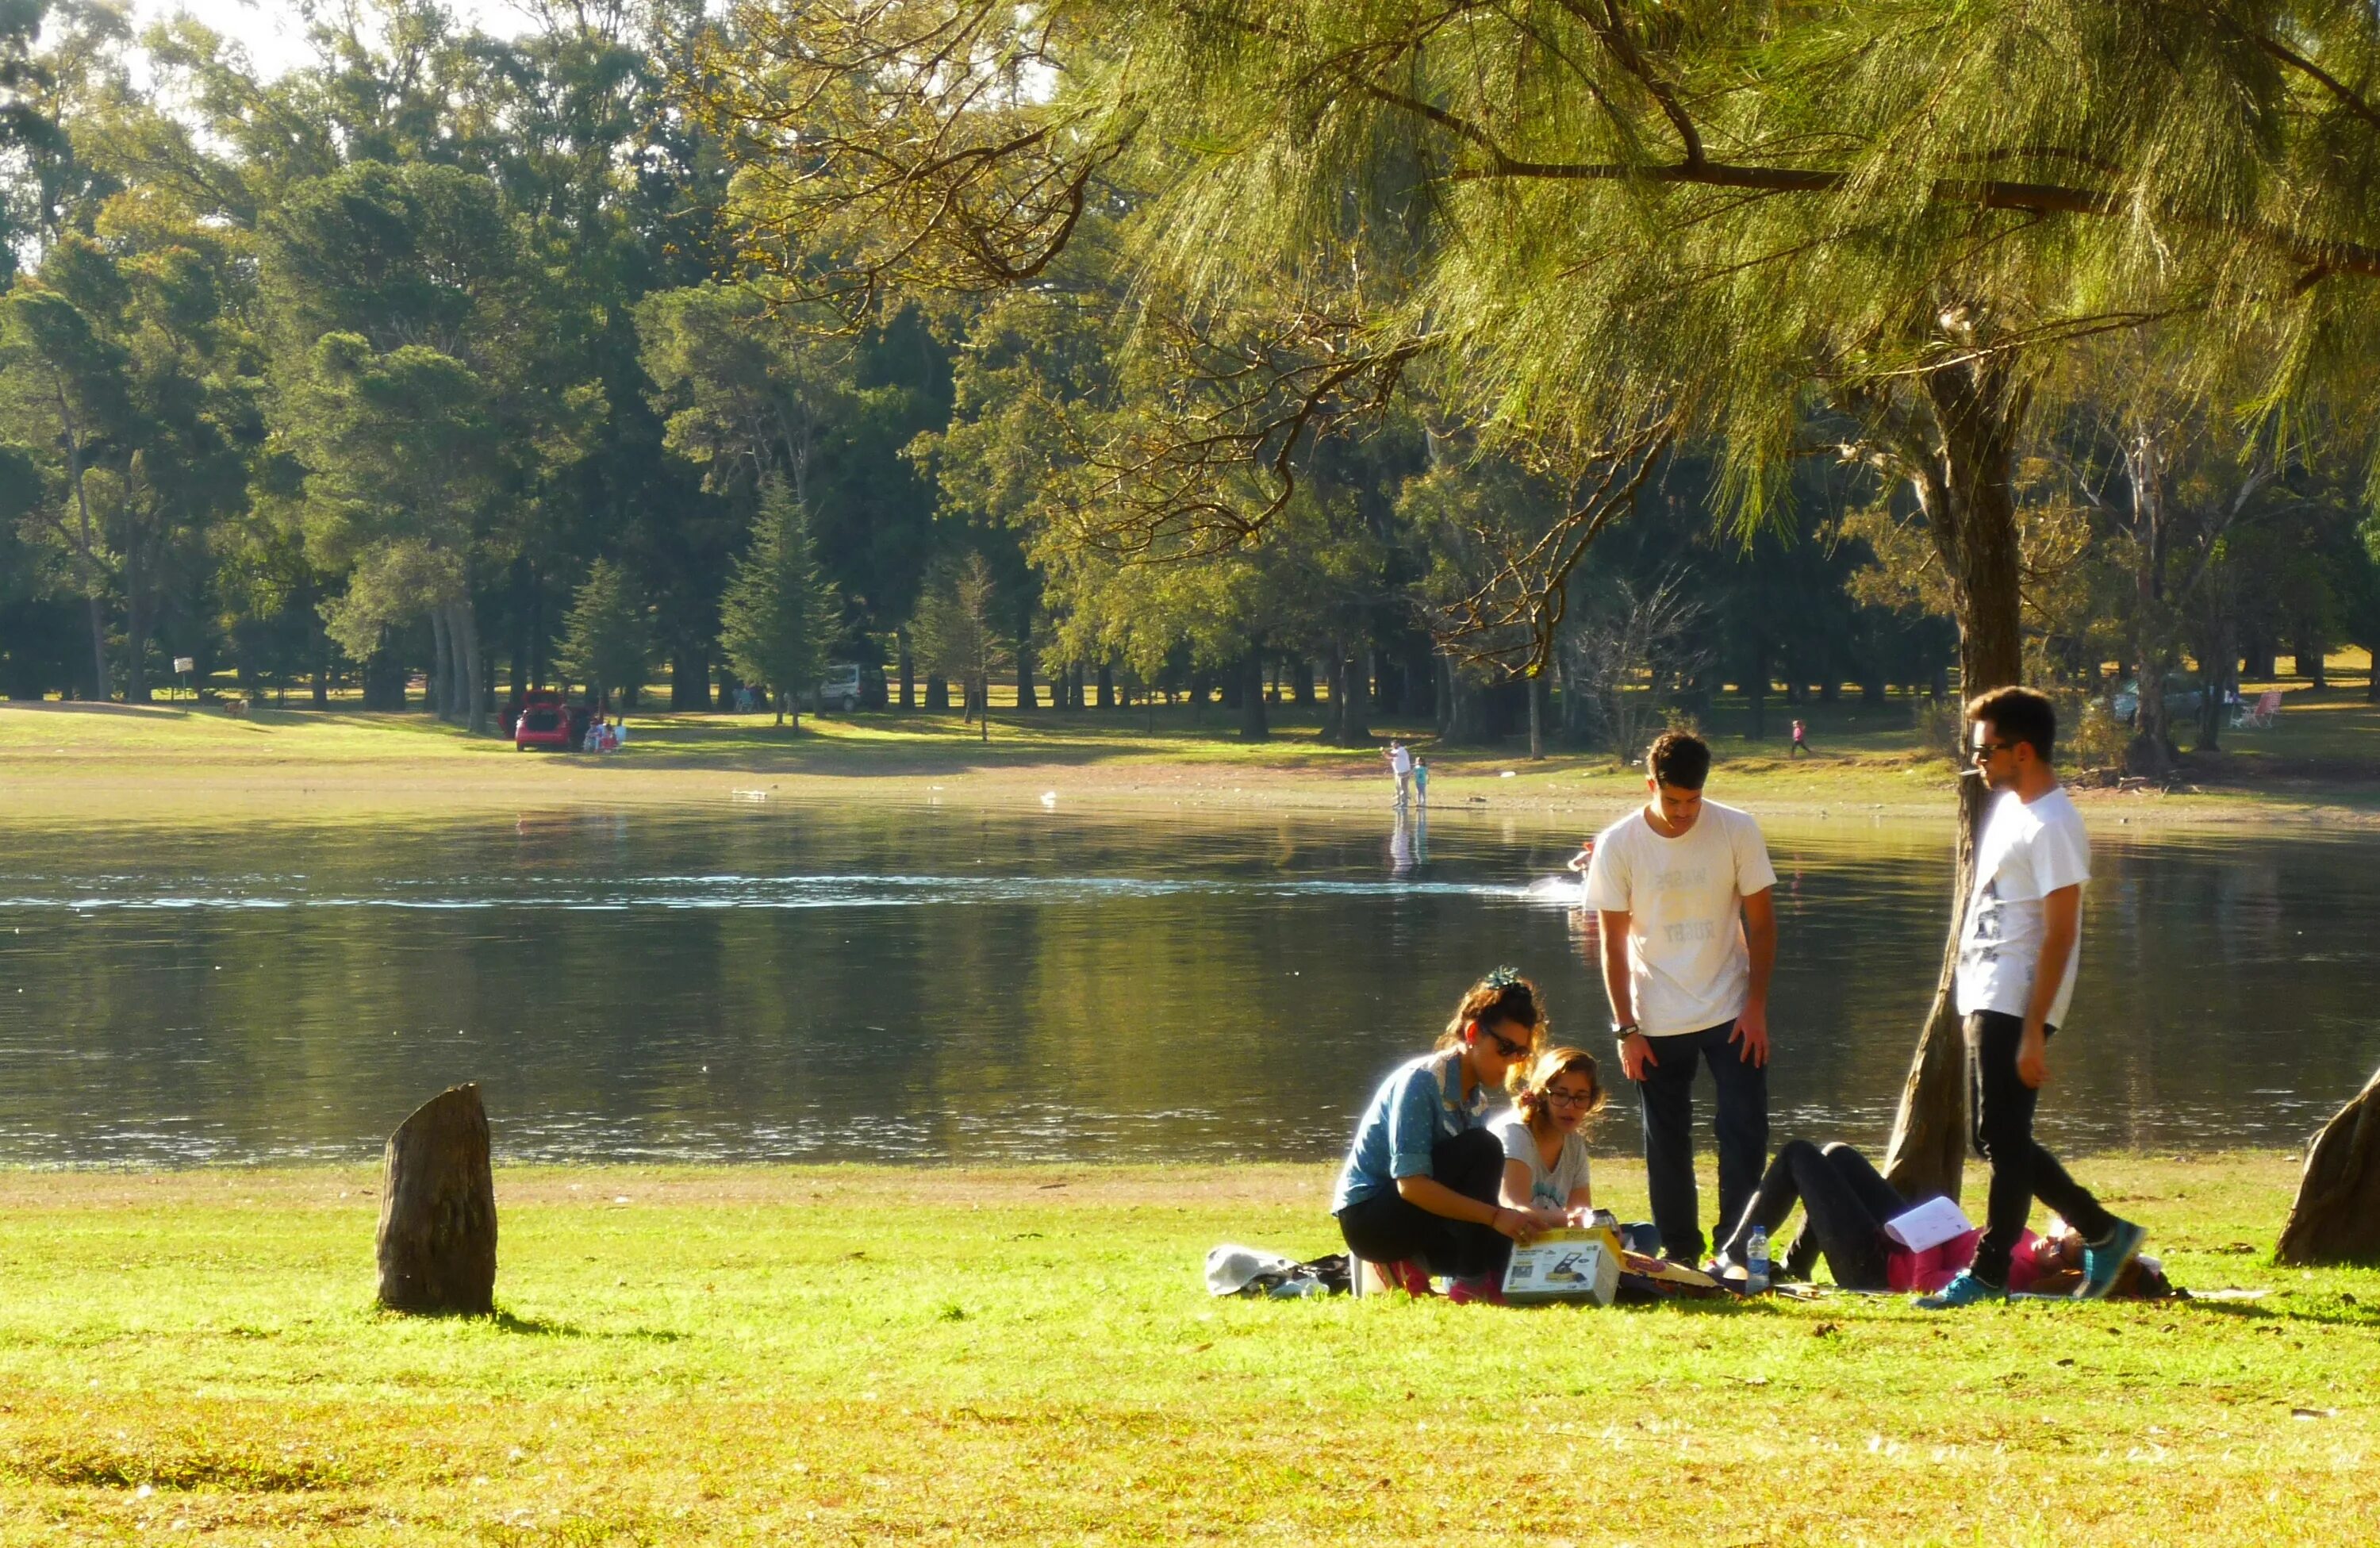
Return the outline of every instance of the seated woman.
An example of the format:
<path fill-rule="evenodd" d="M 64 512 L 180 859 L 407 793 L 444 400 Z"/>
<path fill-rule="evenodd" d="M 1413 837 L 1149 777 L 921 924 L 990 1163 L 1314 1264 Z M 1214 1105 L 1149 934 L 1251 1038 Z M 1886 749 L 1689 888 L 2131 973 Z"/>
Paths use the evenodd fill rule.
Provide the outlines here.
<path fill-rule="evenodd" d="M 1540 1054 L 1514 1092 L 1514 1107 L 1490 1122 L 1506 1155 L 1501 1199 L 1508 1207 L 1559 1212 L 1571 1225 L 1585 1225 L 1593 1214 L 1588 1157 L 1582 1129 L 1586 1118 L 1602 1108 L 1605 1099 L 1593 1056 L 1577 1048 L 1558 1047 Z"/>
<path fill-rule="evenodd" d="M 1426 1294 L 1432 1273 L 1452 1277 L 1464 1298 L 1492 1289 L 1508 1262 L 1512 1242 L 1565 1224 L 1560 1213 L 1508 1206 L 1500 1200 L 1506 1153 L 1495 1135 L 1482 1127 L 1491 1095 L 1526 1058 L 1545 1022 L 1537 990 L 1511 969 L 1498 969 L 1466 992 L 1432 1053 L 1398 1067 L 1378 1088 L 1361 1118 L 1330 1207 L 1354 1258 L 1380 1267 L 1392 1283 L 1414 1294 Z"/>
<path fill-rule="evenodd" d="M 1743 1216 L 1719 1249 L 1720 1266 L 1742 1265 L 1752 1228 L 1761 1225 L 1773 1237 L 1799 1201 L 1808 1217 L 1804 1227 L 1779 1265 L 1779 1278 L 1806 1280 L 1822 1251 L 1836 1284 L 1846 1288 L 1880 1291 L 1888 1288 L 1886 1223 L 1910 1205 L 1853 1147 L 1840 1142 L 1820 1146 L 1797 1139 L 1779 1148 Z"/>

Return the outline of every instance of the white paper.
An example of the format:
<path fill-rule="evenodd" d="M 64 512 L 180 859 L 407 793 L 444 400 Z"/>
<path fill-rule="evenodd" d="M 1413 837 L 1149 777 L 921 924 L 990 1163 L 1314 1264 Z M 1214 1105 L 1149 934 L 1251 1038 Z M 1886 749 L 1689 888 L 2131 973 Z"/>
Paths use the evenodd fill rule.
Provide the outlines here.
<path fill-rule="evenodd" d="M 1954 1201 L 1939 1195 L 1908 1210 L 1886 1223 L 1883 1228 L 1888 1237 L 1912 1251 L 1923 1251 L 1961 1236 L 1973 1228 Z"/>

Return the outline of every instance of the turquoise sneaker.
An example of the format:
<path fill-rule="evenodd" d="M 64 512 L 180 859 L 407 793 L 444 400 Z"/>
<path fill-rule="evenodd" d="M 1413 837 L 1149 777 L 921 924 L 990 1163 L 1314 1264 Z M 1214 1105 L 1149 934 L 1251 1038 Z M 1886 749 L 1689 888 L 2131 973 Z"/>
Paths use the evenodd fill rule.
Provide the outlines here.
<path fill-rule="evenodd" d="M 2085 1244 L 2083 1282 L 2072 1292 L 2075 1299 L 2103 1299 L 2111 1292 L 2125 1267 L 2136 1258 L 2146 1238 L 2145 1227 L 2119 1219 L 2109 1238 L 2101 1245 Z"/>
<path fill-rule="evenodd" d="M 2006 1289 L 1984 1282 L 1969 1272 L 1962 1272 L 1939 1292 L 1916 1298 L 1913 1304 L 1919 1309 L 1932 1310 L 1958 1309 L 1985 1301 L 2006 1299 Z"/>

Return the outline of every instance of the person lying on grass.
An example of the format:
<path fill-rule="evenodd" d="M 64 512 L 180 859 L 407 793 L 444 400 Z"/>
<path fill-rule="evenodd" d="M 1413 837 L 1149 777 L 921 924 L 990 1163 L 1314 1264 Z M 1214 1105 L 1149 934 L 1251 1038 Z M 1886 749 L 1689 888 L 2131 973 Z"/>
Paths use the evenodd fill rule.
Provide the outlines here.
<path fill-rule="evenodd" d="M 1742 1265 L 1751 1231 L 1762 1226 L 1773 1239 L 1798 1202 L 1806 1215 L 1804 1227 L 1777 1264 L 1774 1277 L 1782 1282 L 1806 1282 L 1822 1254 L 1835 1284 L 1845 1289 L 1882 1292 L 1891 1287 L 1888 1260 L 1897 1249 L 1885 1233 L 1886 1224 L 1924 1199 L 1905 1200 L 1854 1147 L 1840 1142 L 1820 1145 L 1796 1139 L 1780 1147 L 1752 1201 L 1711 1266 L 1717 1274 Z M 2057 1296 L 2073 1294 L 2084 1281 L 2084 1243 L 2079 1232 L 2053 1214 L 2043 1237 L 2023 1231 L 2011 1251 L 2008 1288 L 2011 1293 Z M 2109 1293 L 2119 1296 L 2152 1298 L 2171 1293 L 2155 1263 L 2129 1267 Z"/>
<path fill-rule="evenodd" d="M 1466 991 L 1432 1053 L 1402 1065 L 1383 1081 L 1363 1113 L 1330 1205 L 1353 1257 L 1378 1266 L 1390 1282 L 1415 1295 L 1429 1293 L 1429 1274 L 1454 1278 L 1459 1298 L 1484 1298 L 1497 1287 L 1515 1242 L 1567 1224 L 1560 1211 L 1511 1207 L 1500 1199 L 1507 1156 L 1496 1135 L 1483 1127 L 1489 1101 L 1547 1029 L 1537 988 L 1510 968 L 1500 968 Z"/>
<path fill-rule="evenodd" d="M 1740 1220 L 1719 1249 L 1713 1269 L 1721 1272 L 1744 1263 L 1748 1240 L 1755 1225 L 1773 1237 L 1799 1202 L 1807 1216 L 1804 1227 L 1776 1268 L 1775 1278 L 1806 1282 L 1822 1252 L 1836 1285 L 1850 1289 L 1882 1291 L 1888 1287 L 1887 1262 L 1889 1247 L 1883 1226 L 1911 1205 L 1856 1149 L 1840 1142 L 1819 1145 L 1798 1138 L 1781 1146 Z"/>
<path fill-rule="evenodd" d="M 1509 1207 L 1557 1212 L 1572 1225 L 1589 1225 L 1593 1213 L 1588 1156 L 1583 1132 L 1586 1118 L 1602 1109 L 1605 1098 L 1593 1056 L 1575 1047 L 1556 1047 L 1540 1054 L 1513 1090 L 1515 1105 L 1489 1124 L 1506 1155 L 1500 1201 Z"/>

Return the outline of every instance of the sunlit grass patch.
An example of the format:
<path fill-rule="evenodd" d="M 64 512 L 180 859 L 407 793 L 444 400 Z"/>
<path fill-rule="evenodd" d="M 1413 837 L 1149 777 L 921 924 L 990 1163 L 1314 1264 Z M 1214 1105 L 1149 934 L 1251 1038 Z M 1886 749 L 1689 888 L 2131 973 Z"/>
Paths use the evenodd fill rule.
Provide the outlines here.
<path fill-rule="evenodd" d="M 370 1301 L 373 1177 L 354 1169 L 122 1176 L 0 1173 L 0 1538 L 44 1522 L 99 1536 L 187 1524 L 209 1542 L 419 1543 L 1177 1541 L 1271 1535 L 1301 1541 L 1470 1542 L 1578 1541 L 2071 1542 L 2079 1524 L 2126 1542 L 2330 1541 L 2380 1505 L 2380 1271 L 2280 1271 L 2268 1256 L 2296 1172 L 2289 1157 L 2254 1153 L 2196 1159 L 2087 1157 L 2077 1171 L 2144 1222 L 2180 1284 L 2263 1290 L 2256 1301 L 2007 1306 L 1938 1319 L 1888 1298 L 1524 1312 L 1383 1299 L 1281 1303 L 1211 1300 L 1198 1279 L 1204 1249 L 1228 1238 L 1308 1255 L 1334 1249 L 1324 1168 L 504 1168 L 499 1318 L 420 1320 L 379 1313 Z M 1598 1169 L 1599 1191 L 1626 1215 L 1643 1212 L 1636 1169 L 1616 1157 Z"/>

